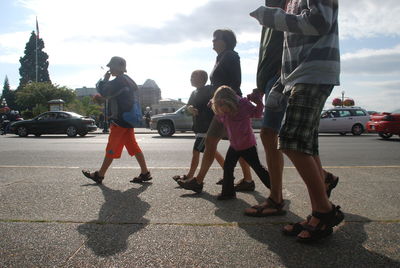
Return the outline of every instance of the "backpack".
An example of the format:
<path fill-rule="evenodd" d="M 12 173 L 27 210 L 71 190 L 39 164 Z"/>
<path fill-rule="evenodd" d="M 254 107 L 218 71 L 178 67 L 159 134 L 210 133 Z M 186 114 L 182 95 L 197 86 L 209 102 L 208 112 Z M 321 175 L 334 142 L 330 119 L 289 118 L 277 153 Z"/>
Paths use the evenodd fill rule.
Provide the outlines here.
<path fill-rule="evenodd" d="M 130 111 L 124 112 L 122 114 L 122 118 L 125 122 L 129 123 L 132 127 L 138 127 L 142 126 L 142 122 L 143 114 L 142 116 L 141 106 L 139 101 L 138 90 L 134 90 L 134 99 L 132 107 Z"/>

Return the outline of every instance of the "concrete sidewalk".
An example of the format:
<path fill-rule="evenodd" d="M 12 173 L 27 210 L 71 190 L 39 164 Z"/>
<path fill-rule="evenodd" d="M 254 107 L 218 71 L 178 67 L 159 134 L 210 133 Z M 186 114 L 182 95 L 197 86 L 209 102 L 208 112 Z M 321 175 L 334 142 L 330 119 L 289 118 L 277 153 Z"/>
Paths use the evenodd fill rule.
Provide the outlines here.
<path fill-rule="evenodd" d="M 310 214 L 306 190 L 294 168 L 284 168 L 284 195 L 288 215 L 268 218 L 252 218 L 243 215 L 243 209 L 262 201 L 268 192 L 257 179 L 255 192 L 239 193 L 236 200 L 217 201 L 216 196 L 221 188 L 214 183 L 220 175 L 220 169 L 210 169 L 203 194 L 195 194 L 177 187 L 171 176 L 185 172 L 180 169 L 152 168 L 153 179 L 150 183 L 138 184 L 129 183 L 130 175 L 138 172 L 129 168 L 111 168 L 103 185 L 95 185 L 81 175 L 80 169 L 72 167 L 59 168 L 45 167 L 16 168 L 1 168 L 0 195 L 0 267 L 311 267 L 400 267 L 400 247 L 399 168 L 361 168 L 347 169 L 335 168 L 329 169 L 342 179 L 332 194 L 332 201 L 341 206 L 346 214 L 346 221 L 337 228 L 333 236 L 312 246 L 296 243 L 294 238 L 283 236 L 280 231 L 285 223 L 296 221 Z"/>

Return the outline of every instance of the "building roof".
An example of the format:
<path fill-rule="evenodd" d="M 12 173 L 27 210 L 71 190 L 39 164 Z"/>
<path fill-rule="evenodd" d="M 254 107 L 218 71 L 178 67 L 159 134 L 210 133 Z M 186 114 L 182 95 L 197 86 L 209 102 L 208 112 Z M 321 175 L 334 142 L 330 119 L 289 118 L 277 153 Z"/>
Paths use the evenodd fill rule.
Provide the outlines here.
<path fill-rule="evenodd" d="M 152 88 L 159 89 L 159 88 L 155 81 L 150 79 L 147 79 L 143 85 L 142 86 L 142 87 L 147 88 Z"/>

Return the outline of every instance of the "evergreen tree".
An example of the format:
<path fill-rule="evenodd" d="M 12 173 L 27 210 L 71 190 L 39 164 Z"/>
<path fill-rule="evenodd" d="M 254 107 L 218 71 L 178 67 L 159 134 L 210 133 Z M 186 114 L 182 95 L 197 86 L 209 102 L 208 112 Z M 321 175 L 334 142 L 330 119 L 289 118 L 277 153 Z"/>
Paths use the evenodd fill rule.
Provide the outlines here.
<path fill-rule="evenodd" d="M 36 35 L 34 31 L 32 31 L 29 41 L 26 45 L 24 53 L 24 57 L 20 58 L 21 67 L 19 68 L 19 72 L 21 77 L 20 82 L 18 89 L 22 88 L 25 85 L 29 82 L 49 82 L 51 83 L 48 71 L 49 62 L 48 61 L 48 55 L 43 51 L 44 47 L 44 42 L 40 37 L 37 41 L 37 45 L 38 69 L 38 81 L 36 81 Z"/>
<path fill-rule="evenodd" d="M 10 87 L 9 81 L 7 76 L 6 75 L 4 82 L 2 94 L 0 99 L 2 100 L 4 98 L 7 103 L 7 106 L 11 108 L 10 109 L 14 110 L 18 110 L 15 108 L 17 108 L 15 104 L 15 91 L 12 91 Z"/>

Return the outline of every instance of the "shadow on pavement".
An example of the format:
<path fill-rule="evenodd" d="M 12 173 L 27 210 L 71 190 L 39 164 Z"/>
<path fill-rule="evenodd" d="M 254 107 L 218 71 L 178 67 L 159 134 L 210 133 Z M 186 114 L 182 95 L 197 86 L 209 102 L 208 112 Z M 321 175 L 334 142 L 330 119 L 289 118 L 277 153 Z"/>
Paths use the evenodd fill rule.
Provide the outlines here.
<path fill-rule="evenodd" d="M 262 235 L 262 230 L 239 224 L 251 237 L 267 245 L 271 251 L 276 253 L 280 258 L 285 267 L 317 267 L 323 265 L 327 267 L 399 267 L 400 263 L 384 255 L 370 251 L 362 245 L 367 241 L 368 236 L 363 226 L 371 221 L 369 219 L 353 214 L 346 214 L 347 219 L 351 217 L 355 221 L 339 226 L 333 235 L 325 240 L 309 245 L 305 245 L 295 242 L 295 238 L 283 236 L 280 232 L 281 225 L 273 234 L 266 234 Z"/>
<path fill-rule="evenodd" d="M 149 220 L 143 217 L 150 207 L 148 203 L 141 200 L 138 196 L 147 189 L 151 183 L 141 184 L 139 189 L 131 188 L 124 192 L 111 189 L 103 185 L 99 185 L 104 197 L 105 201 L 99 212 L 98 219 L 78 226 L 79 233 L 86 235 L 87 239 L 85 243 L 88 248 L 92 249 L 95 255 L 104 257 L 111 256 L 124 251 L 128 248 L 128 240 L 131 235 L 145 227 Z"/>
<path fill-rule="evenodd" d="M 225 201 L 218 201 L 215 196 L 204 192 L 198 196 L 215 204 L 217 208 L 215 215 L 227 222 L 237 222 L 239 228 L 243 229 L 250 237 L 268 246 L 268 249 L 273 252 L 278 256 L 285 267 L 372 267 L 400 267 L 400 262 L 392 259 L 384 255 L 368 250 L 363 244 L 367 242 L 368 236 L 365 230 L 364 226 L 372 221 L 367 218 L 358 215 L 346 213 L 346 218 L 352 220 L 339 226 L 331 237 L 310 245 L 298 243 L 295 237 L 289 237 L 285 236 L 280 232 L 284 225 L 282 218 L 286 219 L 289 218 L 298 221 L 304 220 L 300 217 L 290 212 L 290 200 L 285 200 L 287 212 L 286 216 L 269 217 L 266 223 L 243 222 L 243 217 L 252 218 L 243 215 L 243 209 L 252 206 L 240 199 Z M 241 214 L 231 210 L 234 209 L 241 209 Z M 378 232 L 384 232 L 384 229 L 379 229 Z"/>

